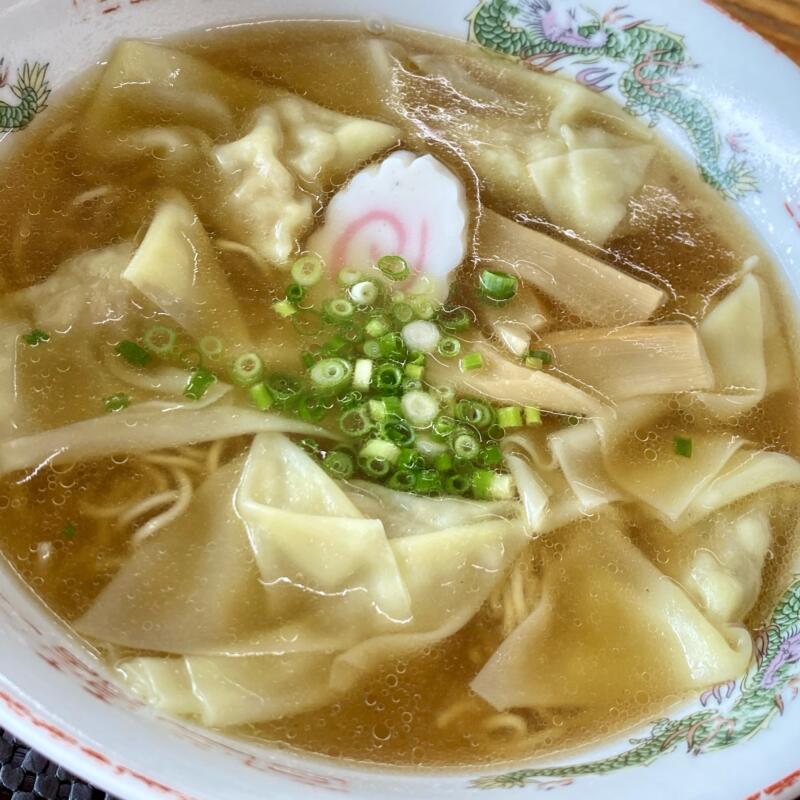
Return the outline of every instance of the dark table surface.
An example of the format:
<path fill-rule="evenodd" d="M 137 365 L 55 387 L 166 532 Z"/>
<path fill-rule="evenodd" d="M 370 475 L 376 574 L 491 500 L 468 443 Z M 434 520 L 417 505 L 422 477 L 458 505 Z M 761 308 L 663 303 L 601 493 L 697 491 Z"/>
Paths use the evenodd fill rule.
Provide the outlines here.
<path fill-rule="evenodd" d="M 0 800 L 115 800 L 111 795 L 95 789 L 15 740 L 11 735 L 0 730 Z M 800 0 L 716 0 L 716 4 L 732 16 L 739 19 L 769 40 L 798 63 L 800 63 Z"/>

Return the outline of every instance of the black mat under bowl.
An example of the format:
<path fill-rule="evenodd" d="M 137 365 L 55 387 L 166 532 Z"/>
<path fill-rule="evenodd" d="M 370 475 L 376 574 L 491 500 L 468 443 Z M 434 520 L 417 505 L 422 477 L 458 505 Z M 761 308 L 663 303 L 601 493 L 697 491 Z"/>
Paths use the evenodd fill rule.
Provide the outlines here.
<path fill-rule="evenodd" d="M 11 734 L 0 729 L 0 800 L 117 800 L 113 796 L 96 789 L 16 740 Z"/>

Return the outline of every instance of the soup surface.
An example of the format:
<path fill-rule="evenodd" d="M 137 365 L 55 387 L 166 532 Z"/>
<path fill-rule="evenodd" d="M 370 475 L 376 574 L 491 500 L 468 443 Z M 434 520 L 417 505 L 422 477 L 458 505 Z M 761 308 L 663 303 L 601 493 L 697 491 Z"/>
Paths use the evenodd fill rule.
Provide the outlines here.
<path fill-rule="evenodd" d="M 29 130 L 0 169 L 0 546 L 15 571 L 148 704 L 240 734 L 332 756 L 399 765 L 491 764 L 580 746 L 654 716 L 670 703 L 742 673 L 797 543 L 798 394 L 783 294 L 768 256 L 724 201 L 648 129 L 605 97 L 454 41 L 402 29 L 373 34 L 361 23 L 291 22 L 217 31 L 166 44 L 122 42 Z"/>

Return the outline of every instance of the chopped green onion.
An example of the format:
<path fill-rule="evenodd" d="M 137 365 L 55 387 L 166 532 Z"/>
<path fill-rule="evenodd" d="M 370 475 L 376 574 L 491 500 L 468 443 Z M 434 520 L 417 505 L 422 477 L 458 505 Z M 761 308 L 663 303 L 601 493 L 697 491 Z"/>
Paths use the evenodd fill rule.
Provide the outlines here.
<path fill-rule="evenodd" d="M 392 394 L 399 390 L 401 386 L 403 378 L 403 374 L 399 366 L 389 363 L 381 363 L 373 372 L 372 384 L 376 391 L 382 394 Z"/>
<path fill-rule="evenodd" d="M 415 471 L 424 468 L 425 461 L 421 453 L 414 449 L 408 448 L 402 448 L 396 463 L 398 469 L 411 470 Z"/>
<path fill-rule="evenodd" d="M 481 354 L 477 352 L 470 352 L 462 357 L 460 360 L 460 367 L 462 371 L 470 371 L 482 368 L 483 366 L 483 358 Z"/>
<path fill-rule="evenodd" d="M 307 289 L 299 283 L 292 283 L 287 286 L 286 295 L 287 300 L 294 304 L 299 304 L 305 297 Z"/>
<path fill-rule="evenodd" d="M 389 479 L 386 484 L 388 488 L 398 491 L 409 491 L 414 488 L 416 480 L 416 476 L 415 472 L 407 470 L 397 470 Z"/>
<path fill-rule="evenodd" d="M 501 407 L 497 411 L 497 424 L 503 428 L 521 427 L 523 424 L 523 409 L 518 406 Z"/>
<path fill-rule="evenodd" d="M 374 339 L 382 336 L 391 330 L 391 326 L 385 316 L 381 315 L 375 315 L 368 320 L 365 326 L 365 331 L 368 336 Z"/>
<path fill-rule="evenodd" d="M 441 333 L 437 325 L 428 320 L 416 320 L 406 323 L 402 330 L 402 335 L 404 342 L 409 350 L 420 351 L 421 354 L 430 353 L 436 350 L 441 338 Z"/>
<path fill-rule="evenodd" d="M 422 379 L 424 372 L 424 367 L 417 364 L 409 363 L 404 366 L 404 375 L 414 381 L 419 381 Z"/>
<path fill-rule="evenodd" d="M 368 402 L 369 413 L 373 420 L 380 423 L 385 421 L 391 416 L 401 416 L 401 400 L 397 397 L 388 396 L 381 399 L 373 399 Z"/>
<path fill-rule="evenodd" d="M 513 298 L 517 291 L 519 281 L 517 277 L 508 273 L 501 271 L 487 269 L 482 271 L 479 278 L 479 286 L 481 294 L 487 299 L 496 302 L 505 302 Z"/>
<path fill-rule="evenodd" d="M 396 360 L 401 360 L 405 358 L 407 351 L 401 335 L 395 332 L 390 332 L 382 336 L 379 340 L 381 357 Z"/>
<path fill-rule="evenodd" d="M 319 282 L 323 274 L 325 265 L 319 256 L 312 254 L 308 254 L 298 258 L 293 264 L 291 268 L 291 276 L 294 282 L 301 286 L 306 287 L 312 286 Z"/>
<path fill-rule="evenodd" d="M 457 307 L 448 307 L 441 310 L 438 317 L 440 327 L 449 332 L 456 332 L 463 331 L 473 326 L 475 322 L 475 316 L 471 310 L 462 306 Z"/>
<path fill-rule="evenodd" d="M 474 400 L 463 399 L 458 401 L 455 408 L 455 414 L 457 418 L 474 426 L 481 429 L 486 428 L 494 422 L 494 414 L 492 408 L 487 404 L 483 402 Z"/>
<path fill-rule="evenodd" d="M 400 448 L 392 442 L 380 439 L 370 439 L 359 452 L 359 463 L 364 471 L 369 475 L 375 477 L 382 477 L 388 474 L 400 453 Z"/>
<path fill-rule="evenodd" d="M 274 311 L 283 318 L 288 318 L 296 314 L 298 310 L 296 306 L 287 299 L 284 299 L 279 301 L 275 301 L 272 306 Z"/>
<path fill-rule="evenodd" d="M 22 336 L 24 342 L 30 346 L 36 346 L 42 343 L 48 342 L 50 339 L 50 335 L 46 332 L 40 329 L 34 329 Z"/>
<path fill-rule="evenodd" d="M 544 368 L 544 363 L 541 358 L 529 356 L 525 358 L 524 364 L 529 368 L 535 370 L 540 370 Z"/>
<path fill-rule="evenodd" d="M 419 351 L 410 351 L 407 358 L 407 363 L 424 366 L 426 362 L 426 356 L 425 352 Z"/>
<path fill-rule="evenodd" d="M 439 404 L 431 394 L 418 390 L 406 392 L 401 399 L 401 408 L 404 416 L 414 427 L 421 428 L 431 427 L 439 412 Z"/>
<path fill-rule="evenodd" d="M 486 435 L 488 439 L 498 441 L 502 440 L 506 434 L 505 429 L 499 425 L 495 423 L 491 424 L 486 431 Z"/>
<path fill-rule="evenodd" d="M 410 322 L 414 317 L 414 309 L 409 304 L 401 302 L 397 302 L 392 305 L 391 311 L 392 315 L 399 323 L 404 324 Z"/>
<path fill-rule="evenodd" d="M 250 387 L 249 393 L 252 402 L 260 411 L 268 411 L 274 403 L 274 397 L 265 383 L 260 382 Z"/>
<path fill-rule="evenodd" d="M 344 410 L 349 410 L 361 404 L 364 399 L 363 392 L 354 390 L 340 396 L 338 400 L 339 406 Z"/>
<path fill-rule="evenodd" d="M 364 280 L 357 283 L 350 287 L 349 292 L 350 299 L 357 305 L 362 306 L 370 306 L 376 301 L 379 295 L 379 288 L 375 282 L 368 280 Z"/>
<path fill-rule="evenodd" d="M 529 426 L 542 425 L 541 411 L 538 407 L 526 406 L 524 409 L 524 414 L 525 424 Z"/>
<path fill-rule="evenodd" d="M 439 307 L 426 297 L 419 297 L 416 296 L 409 298 L 409 304 L 412 305 L 417 317 L 423 320 L 432 320 L 436 315 Z"/>
<path fill-rule="evenodd" d="M 342 358 L 326 358 L 316 363 L 309 372 L 309 377 L 315 388 L 325 392 L 336 391 L 343 388 L 350 383 L 353 372 L 353 367 L 348 361 Z"/>
<path fill-rule="evenodd" d="M 379 270 L 390 280 L 395 281 L 401 281 L 406 279 L 410 274 L 410 269 L 408 264 L 405 259 L 397 255 L 386 255 L 379 259 L 376 265 Z"/>
<path fill-rule="evenodd" d="M 364 277 L 361 271 L 353 267 L 343 267 L 338 274 L 337 280 L 341 286 L 349 287 L 361 281 Z"/>
<path fill-rule="evenodd" d="M 528 354 L 528 357 L 538 359 L 542 362 L 543 365 L 548 365 L 552 364 L 552 354 L 550 351 L 542 349 L 531 349 Z"/>
<path fill-rule="evenodd" d="M 570 426 L 577 426 L 580 422 L 581 421 L 579 417 L 575 415 L 570 415 L 567 421 Z"/>
<path fill-rule="evenodd" d="M 414 431 L 406 420 L 398 417 L 393 417 L 381 424 L 380 430 L 381 438 L 385 439 L 401 447 L 405 447 L 413 443 L 416 437 Z"/>
<path fill-rule="evenodd" d="M 355 310 L 353 303 L 343 298 L 334 298 L 329 300 L 324 304 L 323 311 L 325 318 L 332 322 L 337 323 L 348 321 L 353 317 Z"/>
<path fill-rule="evenodd" d="M 303 421 L 316 424 L 324 418 L 327 413 L 328 409 L 319 397 L 308 393 L 300 393 L 293 398 L 292 405 L 292 409 Z"/>
<path fill-rule="evenodd" d="M 405 377 L 403 381 L 401 389 L 403 394 L 414 391 L 421 391 L 423 388 L 423 383 L 421 380 L 407 377 Z"/>
<path fill-rule="evenodd" d="M 300 383 L 298 379 L 292 375 L 281 373 L 274 373 L 266 378 L 265 383 L 275 401 L 279 404 L 284 404 L 300 392 Z"/>
<path fill-rule="evenodd" d="M 455 463 L 452 455 L 448 452 L 444 452 L 437 455 L 434 459 L 434 468 L 440 472 L 443 473 L 452 471 Z"/>
<path fill-rule="evenodd" d="M 347 410 L 342 413 L 339 418 L 339 428 L 345 435 L 353 437 L 361 437 L 365 435 L 372 429 L 373 425 L 367 410 L 364 406 L 358 406 Z"/>
<path fill-rule="evenodd" d="M 381 346 L 379 341 L 375 339 L 367 339 L 362 345 L 362 350 L 364 355 L 372 359 L 380 358 L 382 353 L 381 350 Z"/>
<path fill-rule="evenodd" d="M 443 338 L 438 342 L 437 350 L 440 355 L 445 358 L 452 358 L 458 355 L 461 350 L 461 342 L 454 337 L 448 336 Z"/>
<path fill-rule="evenodd" d="M 487 447 L 480 452 L 478 459 L 478 463 L 484 467 L 491 467 L 496 466 L 502 463 L 504 459 L 502 451 L 499 445 L 494 444 Z"/>
<path fill-rule="evenodd" d="M 122 358 L 130 364 L 135 366 L 142 367 L 146 366 L 152 361 L 152 355 L 143 347 L 133 341 L 127 340 L 123 340 L 116 345 L 115 350 Z"/>
<path fill-rule="evenodd" d="M 472 489 L 472 478 L 470 474 L 455 474 L 445 479 L 445 490 L 448 494 L 461 495 L 467 494 Z"/>
<path fill-rule="evenodd" d="M 420 494 L 437 494 L 441 492 L 441 479 L 439 473 L 434 469 L 423 469 L 416 474 L 415 478 L 414 491 Z"/>
<path fill-rule="evenodd" d="M 309 370 L 320 360 L 320 356 L 318 352 L 310 351 L 304 351 L 301 355 L 301 362 L 304 369 Z"/>
<path fill-rule="evenodd" d="M 457 429 L 457 421 L 452 417 L 443 415 L 438 417 L 433 421 L 432 428 L 434 434 L 442 438 L 447 438 Z"/>
<path fill-rule="evenodd" d="M 415 446 L 420 453 L 425 457 L 429 459 L 434 459 L 435 457 L 448 449 L 447 445 L 440 441 L 438 441 L 431 436 L 423 434 L 420 434 L 417 438 Z"/>
<path fill-rule="evenodd" d="M 673 440 L 674 444 L 674 450 L 676 455 L 687 458 L 691 458 L 693 451 L 693 443 L 691 438 L 682 436 L 675 436 Z"/>
<path fill-rule="evenodd" d="M 356 359 L 353 376 L 353 387 L 357 389 L 366 391 L 370 388 L 372 379 L 373 365 L 373 359 Z"/>
<path fill-rule="evenodd" d="M 187 369 L 195 369 L 201 367 L 203 362 L 203 356 L 199 349 L 195 348 L 188 348 L 180 353 L 179 359 L 182 366 Z"/>
<path fill-rule="evenodd" d="M 346 354 L 352 350 L 351 343 L 340 333 L 335 334 L 323 345 L 322 350 L 326 355 L 339 356 Z"/>
<path fill-rule="evenodd" d="M 106 412 L 111 413 L 120 411 L 126 408 L 130 405 L 131 401 L 130 397 L 124 393 L 118 393 L 105 398 L 104 398 L 103 402 Z"/>
<path fill-rule="evenodd" d="M 215 336 L 206 336 L 201 338 L 198 344 L 200 350 L 204 356 L 212 360 L 219 358 L 224 353 L 224 345 L 221 339 Z"/>
<path fill-rule="evenodd" d="M 456 457 L 462 460 L 470 461 L 478 456 L 480 449 L 480 441 L 477 436 L 468 431 L 463 429 L 459 429 L 451 436 L 451 448 Z"/>
<path fill-rule="evenodd" d="M 216 376 L 211 372 L 199 366 L 192 372 L 183 394 L 188 398 L 196 401 L 201 399 L 205 395 L 209 388 L 216 380 Z"/>
<path fill-rule="evenodd" d="M 355 461 L 353 457 L 349 452 L 341 450 L 333 450 L 326 453 L 322 461 L 323 467 L 333 479 L 346 480 L 353 475 L 355 468 Z"/>
<path fill-rule="evenodd" d="M 481 500 L 501 500 L 512 499 L 515 494 L 514 484 L 510 475 L 482 469 L 474 471 L 472 482 L 472 490 L 475 497 Z"/>

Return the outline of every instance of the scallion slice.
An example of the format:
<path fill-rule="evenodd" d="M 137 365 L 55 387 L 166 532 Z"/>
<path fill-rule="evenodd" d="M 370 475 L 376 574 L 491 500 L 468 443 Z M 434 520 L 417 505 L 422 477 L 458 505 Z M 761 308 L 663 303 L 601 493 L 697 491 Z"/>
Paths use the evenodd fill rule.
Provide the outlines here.
<path fill-rule="evenodd" d="M 396 463 L 397 469 L 402 469 L 415 471 L 424 468 L 425 464 L 425 460 L 420 452 L 412 448 L 402 448 Z"/>
<path fill-rule="evenodd" d="M 106 413 L 114 413 L 120 411 L 128 407 L 131 402 L 131 398 L 126 393 L 118 393 L 105 398 L 104 398 L 103 402 Z"/>
<path fill-rule="evenodd" d="M 445 443 L 438 441 L 430 435 L 420 434 L 417 438 L 415 446 L 420 453 L 426 458 L 432 460 L 441 453 L 447 451 L 448 447 Z"/>
<path fill-rule="evenodd" d="M 352 302 L 359 306 L 370 306 L 376 301 L 379 295 L 379 288 L 375 282 L 370 280 L 364 280 L 352 285 L 349 290 L 349 295 Z"/>
<path fill-rule="evenodd" d="M 34 347 L 47 342 L 50 340 L 50 334 L 40 329 L 34 329 L 22 336 L 23 341 L 28 345 Z"/>
<path fill-rule="evenodd" d="M 481 429 L 489 427 L 494 420 L 494 413 L 491 407 L 482 401 L 463 399 L 456 404 L 455 413 L 456 417 L 462 421 Z"/>
<path fill-rule="evenodd" d="M 300 382 L 295 376 L 283 373 L 275 373 L 270 375 L 266 378 L 265 383 L 275 401 L 280 405 L 283 405 L 300 392 Z"/>
<path fill-rule="evenodd" d="M 322 352 L 331 356 L 342 356 L 351 352 L 353 348 L 351 344 L 343 334 L 337 333 L 332 336 L 322 347 Z"/>
<path fill-rule="evenodd" d="M 282 318 L 288 318 L 297 313 L 298 309 L 294 304 L 287 299 L 284 299 L 279 301 L 275 301 L 272 306 L 274 311 Z"/>
<path fill-rule="evenodd" d="M 400 452 L 400 448 L 392 442 L 380 439 L 370 439 L 359 452 L 359 463 L 364 472 L 373 477 L 383 477 L 388 474 L 392 466 L 396 462 Z"/>
<path fill-rule="evenodd" d="M 353 303 L 344 298 L 334 298 L 329 300 L 324 304 L 323 311 L 325 318 L 334 323 L 341 323 L 350 320 L 353 316 L 355 309 Z"/>
<path fill-rule="evenodd" d="M 452 358 L 457 356 L 461 350 L 461 342 L 456 337 L 447 336 L 440 339 L 437 347 L 437 351 L 443 358 Z"/>
<path fill-rule="evenodd" d="M 441 480 L 439 472 L 434 469 L 424 469 L 417 472 L 415 478 L 414 491 L 419 494 L 432 495 L 441 493 Z"/>
<path fill-rule="evenodd" d="M 383 335 L 379 340 L 380 350 L 381 357 L 396 360 L 403 360 L 406 355 L 406 348 L 402 337 L 399 333 L 391 332 Z"/>
<path fill-rule="evenodd" d="M 303 421 L 315 424 L 320 422 L 324 418 L 327 413 L 328 409 L 322 399 L 314 394 L 305 392 L 301 392 L 293 398 L 292 405 L 292 409 Z"/>
<path fill-rule="evenodd" d="M 302 302 L 306 294 L 306 288 L 302 285 L 296 282 L 288 285 L 286 291 L 286 299 L 296 305 Z"/>
<path fill-rule="evenodd" d="M 372 429 L 373 424 L 367 411 L 364 406 L 358 406 L 347 410 L 342 413 L 339 418 L 339 428 L 345 435 L 353 437 L 363 437 Z"/>
<path fill-rule="evenodd" d="M 526 406 L 524 409 L 525 424 L 530 426 L 542 425 L 541 411 L 538 407 Z"/>
<path fill-rule="evenodd" d="M 515 495 L 515 490 L 513 480 L 509 474 L 482 469 L 474 471 L 472 481 L 472 490 L 475 497 L 481 500 L 501 500 L 512 499 Z"/>
<path fill-rule="evenodd" d="M 416 478 L 416 474 L 414 471 L 402 469 L 391 475 L 386 484 L 388 488 L 398 491 L 409 491 L 414 489 Z"/>
<path fill-rule="evenodd" d="M 436 350 L 441 338 L 441 333 L 437 325 L 430 321 L 421 319 L 409 322 L 405 324 L 402 330 L 402 336 L 405 344 L 409 350 L 420 351 L 422 354 L 434 352 Z"/>
<path fill-rule="evenodd" d="M 497 424 L 505 429 L 508 428 L 521 427 L 523 424 L 523 409 L 518 406 L 501 407 L 497 411 Z"/>
<path fill-rule="evenodd" d="M 673 440 L 674 446 L 674 451 L 676 455 L 687 458 L 691 458 L 693 453 L 693 442 L 691 438 L 683 436 L 675 436 Z"/>
<path fill-rule="evenodd" d="M 381 346 L 379 341 L 375 339 L 368 339 L 362 344 L 361 348 L 365 356 L 372 359 L 380 358 L 382 354 Z"/>
<path fill-rule="evenodd" d="M 337 280 L 341 286 L 348 287 L 353 286 L 364 278 L 363 273 L 359 270 L 353 267 L 343 267 L 338 274 Z"/>
<path fill-rule="evenodd" d="M 499 445 L 494 444 L 484 448 L 479 455 L 478 462 L 482 467 L 490 467 L 497 466 L 503 462 L 504 458 L 502 451 Z"/>
<path fill-rule="evenodd" d="M 455 463 L 452 454 L 448 452 L 444 452 L 437 455 L 434 459 L 434 468 L 441 473 L 446 473 L 453 470 Z"/>
<path fill-rule="evenodd" d="M 201 338 L 198 343 L 198 347 L 205 357 L 211 360 L 215 360 L 222 356 L 224 349 L 224 345 L 220 337 L 208 335 Z"/>
<path fill-rule="evenodd" d="M 482 368 L 484 363 L 481 353 L 475 352 L 471 352 L 464 355 L 460 360 L 460 369 L 465 372 Z"/>
<path fill-rule="evenodd" d="M 456 307 L 445 307 L 439 313 L 438 320 L 440 327 L 444 330 L 451 332 L 456 332 L 463 331 L 473 326 L 475 322 L 475 317 L 472 311 L 466 307 L 462 306 Z"/>
<path fill-rule="evenodd" d="M 208 370 L 199 366 L 192 373 L 184 390 L 184 395 L 188 398 L 196 401 L 202 399 L 210 387 L 216 380 L 216 376 Z"/>
<path fill-rule="evenodd" d="M 479 286 L 481 294 L 487 299 L 496 302 L 505 302 L 513 298 L 517 291 L 519 281 L 517 277 L 506 272 L 486 269 L 482 271 L 479 278 Z"/>
<path fill-rule="evenodd" d="M 472 488 L 473 479 L 470 473 L 458 474 L 449 476 L 445 480 L 444 486 L 446 493 L 457 495 L 466 495 Z"/>
<path fill-rule="evenodd" d="M 177 332 L 172 328 L 165 325 L 157 324 L 148 328 L 143 335 L 143 339 L 145 348 L 158 357 L 165 358 L 170 356 L 174 351 L 177 341 Z"/>
<path fill-rule="evenodd" d="M 233 364 L 231 372 L 233 382 L 242 387 L 248 387 L 261 381 L 264 373 L 264 363 L 260 356 L 252 352 L 246 353 L 238 357 Z"/>
<path fill-rule="evenodd" d="M 326 358 L 316 363 L 309 372 L 310 379 L 315 388 L 324 392 L 334 392 L 344 388 L 350 383 L 353 373 L 353 368 L 349 361 L 342 358 Z"/>
<path fill-rule="evenodd" d="M 265 383 L 259 382 L 250 387 L 249 393 L 252 402 L 260 411 L 267 411 L 274 405 L 274 397 Z"/>
<path fill-rule="evenodd" d="M 390 280 L 395 281 L 401 281 L 406 279 L 410 274 L 410 269 L 408 264 L 405 259 L 398 255 L 386 255 L 379 259 L 376 265 L 379 270 Z"/>
<path fill-rule="evenodd" d="M 415 428 L 427 428 L 431 426 L 439 413 L 439 404 L 432 395 L 423 391 L 407 391 L 401 398 L 401 408 L 404 416 Z"/>
<path fill-rule="evenodd" d="M 540 359 L 543 365 L 548 365 L 552 364 L 553 357 L 551 352 L 547 350 L 543 349 L 531 349 L 528 354 L 529 359 L 530 358 Z"/>
<path fill-rule="evenodd" d="M 312 286 L 319 282 L 323 274 L 325 265 L 320 257 L 314 254 L 307 254 L 297 259 L 293 264 L 291 268 L 291 276 L 294 282 L 301 286 L 306 287 Z"/>
<path fill-rule="evenodd" d="M 434 434 L 442 438 L 447 438 L 457 429 L 457 422 L 455 418 L 445 415 L 436 417 L 432 424 L 432 429 Z"/>
<path fill-rule="evenodd" d="M 115 351 L 126 361 L 133 366 L 144 367 L 148 365 L 152 360 L 152 356 L 150 352 L 136 342 L 129 340 L 122 340 L 116 346 Z"/>
<path fill-rule="evenodd" d="M 529 368 L 535 370 L 541 370 L 544 366 L 544 362 L 538 357 L 529 356 L 525 358 L 524 364 Z"/>
<path fill-rule="evenodd" d="M 402 448 L 412 444 L 416 437 L 414 431 L 406 420 L 398 417 L 392 417 L 388 420 L 380 425 L 380 435 L 382 439 L 385 439 Z"/>
<path fill-rule="evenodd" d="M 400 389 L 403 379 L 403 373 L 398 365 L 390 363 L 383 363 L 373 370 L 372 384 L 375 390 L 381 394 L 394 394 Z"/>
<path fill-rule="evenodd" d="M 391 331 L 391 325 L 385 316 L 381 315 L 376 315 L 371 317 L 370 317 L 365 326 L 365 333 L 371 338 L 376 339 Z"/>
<path fill-rule="evenodd" d="M 414 381 L 421 381 L 424 373 L 424 367 L 418 364 L 407 363 L 404 368 L 404 373 L 406 377 Z"/>
<path fill-rule="evenodd" d="M 372 359 L 365 358 L 356 360 L 353 375 L 353 387 L 356 389 L 366 391 L 370 388 L 372 379 L 373 367 L 374 363 Z"/>
<path fill-rule="evenodd" d="M 322 461 L 323 467 L 333 479 L 346 480 L 352 476 L 355 470 L 355 459 L 349 452 L 341 450 L 333 450 L 326 453 Z"/>
<path fill-rule="evenodd" d="M 466 461 L 470 461 L 476 458 L 480 452 L 481 444 L 479 439 L 476 435 L 469 431 L 464 429 L 457 429 L 451 437 L 451 448 L 455 456 L 459 459 Z"/>
<path fill-rule="evenodd" d="M 373 399 L 369 400 L 368 404 L 369 413 L 373 420 L 379 423 L 383 422 L 391 416 L 401 416 L 401 402 L 398 397 L 388 396 L 381 399 Z"/>

